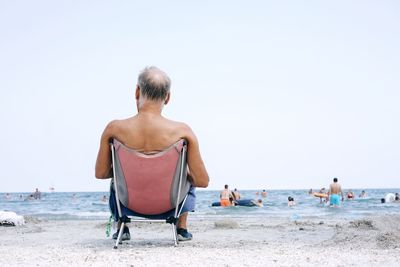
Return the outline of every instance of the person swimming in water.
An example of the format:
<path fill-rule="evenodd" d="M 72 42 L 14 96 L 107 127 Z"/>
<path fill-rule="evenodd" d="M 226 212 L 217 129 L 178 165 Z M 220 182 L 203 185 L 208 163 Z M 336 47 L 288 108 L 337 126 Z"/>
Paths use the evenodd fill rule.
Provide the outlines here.
<path fill-rule="evenodd" d="M 340 206 L 340 198 L 342 202 L 344 201 L 343 190 L 342 192 L 341 186 L 338 182 L 338 178 L 334 178 L 333 181 L 333 182 L 330 186 L 328 193 L 328 198 L 330 202 L 330 206 L 332 206 L 336 207 Z"/>
<path fill-rule="evenodd" d="M 293 197 L 289 196 L 288 199 L 288 206 L 291 207 L 295 205 L 295 202 Z"/>
<path fill-rule="evenodd" d="M 320 204 L 327 202 L 327 199 L 329 198 L 320 196 L 319 198 L 320 200 Z M 325 187 L 322 187 L 319 191 L 318 193 L 321 195 L 322 194 L 327 194 L 326 191 Z"/>
<path fill-rule="evenodd" d="M 350 189 L 347 193 L 347 199 L 352 200 L 353 200 L 355 196 L 352 190 Z"/>
<path fill-rule="evenodd" d="M 367 196 L 365 191 L 363 189 L 361 193 L 359 196 L 359 198 L 366 198 Z"/>
<path fill-rule="evenodd" d="M 251 200 L 251 203 L 259 207 L 263 207 L 263 203 L 262 199 L 257 199 L 259 200 Z"/>
<path fill-rule="evenodd" d="M 262 190 L 261 194 L 263 198 L 267 197 L 267 193 L 265 189 L 263 190 Z"/>
<path fill-rule="evenodd" d="M 31 194 L 24 200 L 30 201 L 35 199 L 33 194 Z"/>

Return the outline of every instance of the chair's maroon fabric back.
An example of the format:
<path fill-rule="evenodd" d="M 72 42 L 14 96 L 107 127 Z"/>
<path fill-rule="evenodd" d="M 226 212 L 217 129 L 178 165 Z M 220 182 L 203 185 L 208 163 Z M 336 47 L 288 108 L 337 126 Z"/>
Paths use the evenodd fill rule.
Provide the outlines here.
<path fill-rule="evenodd" d="M 149 215 L 161 214 L 174 208 L 174 204 L 171 200 L 171 192 L 174 179 L 176 175 L 177 168 L 179 168 L 180 157 L 184 141 L 181 140 L 165 150 L 156 154 L 147 155 L 126 147 L 119 142 L 114 140 L 115 151 L 121 168 L 122 177 L 125 181 L 126 190 L 120 190 L 122 191 L 119 197 L 122 203 L 128 208 L 140 214 Z M 125 191 L 126 197 L 122 192 Z"/>

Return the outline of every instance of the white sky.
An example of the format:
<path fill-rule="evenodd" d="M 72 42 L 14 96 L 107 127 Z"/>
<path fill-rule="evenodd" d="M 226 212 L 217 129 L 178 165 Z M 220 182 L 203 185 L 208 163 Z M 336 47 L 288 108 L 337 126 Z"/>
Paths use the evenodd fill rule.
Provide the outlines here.
<path fill-rule="evenodd" d="M 219 189 L 226 183 L 239 189 L 317 188 L 328 185 L 334 176 L 347 188 L 400 187 L 400 5 L 398 1 L 123 1 L 0 1 L 0 137 L 3 142 L 0 158 L 0 191 L 31 191 L 38 187 L 44 192 L 52 185 L 59 191 L 107 191 L 109 182 L 94 179 L 94 166 L 101 133 L 109 120 L 135 115 L 134 89 L 139 71 L 148 65 L 155 65 L 167 72 L 172 80 L 172 100 L 165 110 L 166 117 L 188 123 L 198 136 L 204 160 L 211 178 L 210 189 Z"/>

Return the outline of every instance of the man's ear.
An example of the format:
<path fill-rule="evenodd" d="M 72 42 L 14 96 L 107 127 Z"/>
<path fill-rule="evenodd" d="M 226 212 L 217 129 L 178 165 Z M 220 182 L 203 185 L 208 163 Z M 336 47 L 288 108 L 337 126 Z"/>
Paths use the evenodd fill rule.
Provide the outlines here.
<path fill-rule="evenodd" d="M 135 98 L 138 102 L 140 95 L 140 89 L 138 85 L 137 84 L 135 94 Z"/>
<path fill-rule="evenodd" d="M 165 100 L 164 104 L 167 105 L 170 99 L 170 93 L 169 91 Z"/>

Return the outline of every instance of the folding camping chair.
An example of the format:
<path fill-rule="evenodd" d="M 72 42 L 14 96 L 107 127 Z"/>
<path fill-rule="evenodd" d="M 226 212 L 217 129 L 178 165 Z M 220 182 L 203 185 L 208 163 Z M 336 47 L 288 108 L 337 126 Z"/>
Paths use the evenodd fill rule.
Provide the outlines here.
<path fill-rule="evenodd" d="M 115 193 L 116 210 L 115 219 L 121 223 L 119 233 L 114 248 L 118 248 L 126 222 L 155 222 L 170 223 L 172 227 L 175 247 L 178 243 L 177 229 L 176 225 L 186 199 L 190 187 L 190 183 L 187 179 L 187 163 L 186 158 L 187 145 L 185 140 L 180 140 L 163 151 L 152 154 L 145 154 L 125 146 L 115 139 L 111 144 L 113 173 L 113 179 L 112 181 Z M 110 208 L 112 203 L 110 195 Z"/>

